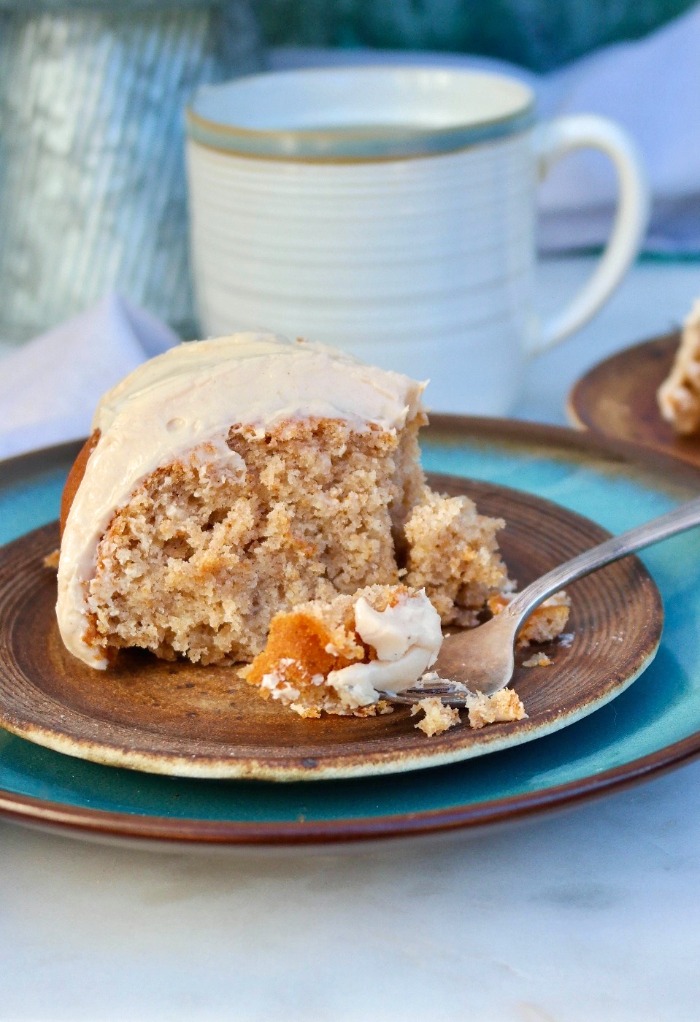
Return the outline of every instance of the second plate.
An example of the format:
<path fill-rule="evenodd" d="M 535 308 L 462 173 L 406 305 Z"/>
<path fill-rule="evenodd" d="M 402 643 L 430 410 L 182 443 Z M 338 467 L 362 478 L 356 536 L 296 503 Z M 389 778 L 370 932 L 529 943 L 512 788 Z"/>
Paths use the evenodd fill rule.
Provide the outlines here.
<path fill-rule="evenodd" d="M 659 387 L 669 373 L 680 339 L 680 333 L 676 332 L 646 341 L 623 350 L 594 366 L 574 385 L 568 399 L 569 418 L 578 426 L 612 439 L 634 442 L 661 453 L 670 455 L 700 468 L 700 439 L 697 435 L 688 437 L 679 436 L 660 414 L 656 396 Z"/>

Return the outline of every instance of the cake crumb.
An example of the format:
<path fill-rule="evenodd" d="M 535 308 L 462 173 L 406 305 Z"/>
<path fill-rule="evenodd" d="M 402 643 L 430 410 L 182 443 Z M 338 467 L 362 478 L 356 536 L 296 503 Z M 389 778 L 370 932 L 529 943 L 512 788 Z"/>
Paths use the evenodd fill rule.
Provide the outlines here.
<path fill-rule="evenodd" d="M 48 569 L 57 570 L 59 564 L 60 550 L 56 549 L 43 558 L 43 566 Z"/>
<path fill-rule="evenodd" d="M 469 722 L 470 728 L 479 729 L 488 724 L 502 722 L 516 721 L 527 717 L 522 701 L 513 689 L 505 688 L 489 696 L 482 693 L 477 693 L 470 697 L 467 703 Z"/>
<path fill-rule="evenodd" d="M 421 730 L 429 737 L 442 733 L 446 731 L 460 722 L 460 717 L 457 709 L 443 703 L 440 698 L 435 696 L 421 699 L 411 707 L 411 717 L 423 710 L 424 717 L 415 724 L 416 728 Z"/>
<path fill-rule="evenodd" d="M 523 661 L 522 666 L 526 668 L 545 667 L 552 665 L 553 661 L 549 656 L 544 653 L 540 652 L 532 655 L 527 660 Z"/>
<path fill-rule="evenodd" d="M 491 695 L 480 693 L 469 693 L 466 700 L 469 726 L 473 729 L 480 729 L 487 724 L 516 721 L 527 717 L 523 703 L 513 689 L 506 688 Z M 445 704 L 439 697 L 432 696 L 420 700 L 411 707 L 411 717 L 423 710 L 424 717 L 414 725 L 429 737 L 442 733 L 461 722 L 458 709 Z"/>
<path fill-rule="evenodd" d="M 520 649 L 532 644 L 538 644 L 550 641 L 562 635 L 569 618 L 571 602 L 566 592 L 562 590 L 550 597 L 533 610 L 526 619 L 517 636 L 517 645 Z M 488 608 L 494 616 L 502 611 L 511 601 L 515 594 L 498 594 L 487 599 Z"/>

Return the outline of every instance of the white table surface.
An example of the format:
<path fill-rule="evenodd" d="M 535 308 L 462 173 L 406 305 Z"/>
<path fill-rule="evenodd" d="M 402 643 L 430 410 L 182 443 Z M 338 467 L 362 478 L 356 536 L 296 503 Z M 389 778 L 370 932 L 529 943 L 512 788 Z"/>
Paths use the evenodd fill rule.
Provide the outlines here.
<path fill-rule="evenodd" d="M 242 1020 L 246 1022 L 473 1020 L 477 1022 L 698 1022 L 700 1005 L 700 762 L 648 783 L 571 810 L 479 835 L 394 843 L 351 853 L 259 855 L 152 852 L 86 843 L 0 822 L 0 1020 Z M 700 264 L 641 263 L 602 314 L 569 343 L 530 366 L 518 416 L 564 424 L 563 399 L 575 377 L 608 353 L 679 323 L 700 289 Z M 547 263 L 541 275 L 543 309 L 555 306 L 588 269 L 586 259 Z"/>

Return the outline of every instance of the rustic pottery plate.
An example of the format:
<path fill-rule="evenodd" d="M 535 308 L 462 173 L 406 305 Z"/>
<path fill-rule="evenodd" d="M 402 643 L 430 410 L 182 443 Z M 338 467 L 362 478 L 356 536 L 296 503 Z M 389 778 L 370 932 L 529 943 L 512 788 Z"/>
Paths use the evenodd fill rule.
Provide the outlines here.
<path fill-rule="evenodd" d="M 472 730 L 466 722 L 429 739 L 417 728 L 407 706 L 395 707 L 393 713 L 374 717 L 303 719 L 274 701 L 265 701 L 229 667 L 206 667 L 160 661 L 145 653 L 123 654 L 115 668 L 99 673 L 80 662 L 64 648 L 55 622 L 56 574 L 42 562 L 59 545 L 57 522 L 9 543 L 0 553 L 0 725 L 13 733 L 57 751 L 107 765 L 183 777 L 292 781 L 362 777 L 442 765 L 516 745 L 560 729 L 598 708 L 624 690 L 652 660 L 660 640 L 663 612 L 657 589 L 638 559 L 628 557 L 572 586 L 571 642 L 547 645 L 551 667 L 517 668 L 513 683 L 527 710 L 527 719 Z M 606 538 L 607 533 L 586 519 L 547 501 L 507 488 L 444 476 L 432 480 L 437 490 L 470 495 L 485 514 L 508 519 L 500 544 L 512 576 L 524 584 Z"/>
<path fill-rule="evenodd" d="M 683 437 L 677 435 L 660 414 L 656 398 L 657 390 L 669 372 L 680 341 L 680 332 L 674 332 L 624 349 L 593 367 L 574 385 L 568 399 L 568 413 L 573 424 L 604 436 L 642 444 L 656 451 L 673 456 L 700 468 L 700 436 Z"/>
<path fill-rule="evenodd" d="M 700 751 L 700 601 L 697 597 L 697 536 L 691 532 L 654 547 L 643 555 L 661 592 L 666 612 L 665 634 L 656 659 L 629 689 L 596 711 L 551 734 L 479 757 L 422 770 L 310 783 L 180 778 L 112 768 L 61 754 L 7 732 L 0 733 L 0 812 L 7 818 L 83 836 L 135 839 L 142 842 L 240 846 L 324 845 L 482 826 L 573 803 L 593 794 L 609 791 L 685 761 Z M 698 492 L 700 477 L 685 465 L 573 431 L 504 421 L 436 417 L 424 441 L 424 460 L 429 470 L 493 482 L 480 492 L 483 499 L 500 500 L 502 485 L 558 503 L 618 532 L 662 512 Z M 53 449 L 4 464 L 0 488 L 0 539 L 8 541 L 54 518 L 65 473 L 76 446 Z M 506 555 L 517 559 L 513 572 L 541 569 L 530 553 L 514 533 Z M 399 713 L 385 718 L 390 740 L 429 743 L 406 727 Z M 610 661 L 619 645 L 612 631 L 603 650 L 588 649 L 589 658 Z M 526 528 L 522 510 L 532 498 L 518 495 L 505 515 Z M 519 684 L 533 687 L 526 699 L 536 696 L 535 678 L 547 679 L 547 668 L 521 674 Z M 43 654 L 23 648 L 23 664 L 57 657 L 49 640 Z M 596 608 L 572 589 L 578 614 L 594 613 Z M 653 597 L 647 607 L 657 622 L 658 605 Z M 530 720 L 544 711 L 531 701 Z M 16 613 L 31 613 L 19 599 Z M 35 614 L 43 614 L 37 589 Z M 575 527 L 564 544 L 577 542 Z M 557 647 L 555 657 L 574 654 Z M 649 584 L 643 572 L 634 583 Z M 47 586 L 52 580 L 37 568 Z"/>

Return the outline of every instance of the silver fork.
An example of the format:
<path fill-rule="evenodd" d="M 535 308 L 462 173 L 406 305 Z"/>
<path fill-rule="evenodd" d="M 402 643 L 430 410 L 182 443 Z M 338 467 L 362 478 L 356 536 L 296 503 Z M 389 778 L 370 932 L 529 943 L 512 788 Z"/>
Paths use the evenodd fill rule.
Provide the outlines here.
<path fill-rule="evenodd" d="M 700 524 L 700 498 L 696 498 L 653 520 L 607 540 L 546 573 L 519 593 L 493 618 L 476 628 L 452 634 L 444 639 L 438 658 L 432 670 L 439 675 L 439 680 L 397 693 L 385 693 L 393 701 L 410 704 L 429 696 L 439 696 L 444 702 L 464 707 L 466 698 L 465 686 L 472 692 L 491 694 L 507 686 L 514 672 L 514 643 L 521 625 L 531 612 L 550 596 L 584 576 L 627 555 Z"/>

